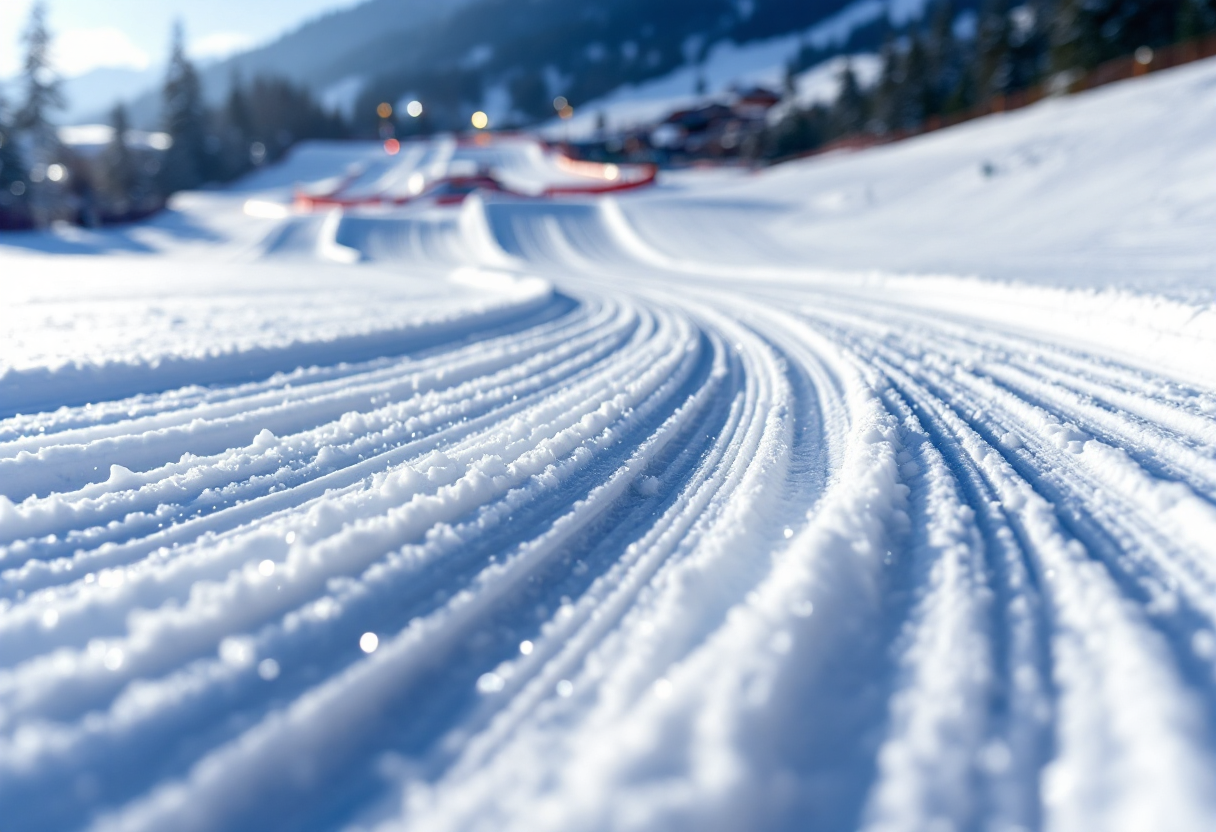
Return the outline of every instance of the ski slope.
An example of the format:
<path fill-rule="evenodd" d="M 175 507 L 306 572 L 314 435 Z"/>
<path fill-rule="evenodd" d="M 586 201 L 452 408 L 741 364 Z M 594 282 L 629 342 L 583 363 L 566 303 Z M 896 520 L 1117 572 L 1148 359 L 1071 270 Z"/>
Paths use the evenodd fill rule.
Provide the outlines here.
<path fill-rule="evenodd" d="M 409 146 L 390 159 L 377 146 L 311 145 L 231 190 L 182 195 L 171 212 L 132 229 L 0 237 L 0 826 L 20 832 L 174 830 L 697 830 L 1201 832 L 1216 825 L 1216 163 L 1216 65 L 1210 61 L 856 155 L 824 157 L 756 174 L 689 172 L 628 196 L 550 200 L 477 194 L 454 208 L 423 204 L 299 213 L 290 208 L 297 182 L 321 192 L 358 170 L 361 188 L 392 192 L 420 165 L 490 165 L 502 176 L 545 186 L 551 169 L 527 141 Z"/>

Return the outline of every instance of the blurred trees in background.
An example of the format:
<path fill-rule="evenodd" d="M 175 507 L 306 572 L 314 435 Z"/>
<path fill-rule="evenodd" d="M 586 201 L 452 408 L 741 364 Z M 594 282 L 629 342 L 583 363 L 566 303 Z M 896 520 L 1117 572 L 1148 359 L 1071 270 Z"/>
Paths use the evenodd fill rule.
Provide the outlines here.
<path fill-rule="evenodd" d="M 1040 86 L 1048 92 L 1065 92 L 1086 73 L 1104 62 L 1137 54 L 1151 58 L 1151 50 L 1216 31 L 1216 0 L 1025 0 L 983 0 L 978 14 L 957 16 L 950 0 L 935 0 L 921 19 L 900 30 L 889 29 L 882 52 L 882 72 L 869 90 L 860 90 L 851 68 L 846 67 L 840 80 L 841 94 L 833 105 L 791 106 L 754 146 L 752 156 L 771 159 L 807 151 L 850 136 L 877 136 L 913 132 L 931 123 L 977 108 L 1003 109 L 1005 98 Z M 817 56 L 809 48 L 788 68 L 791 75 L 812 65 Z"/>
<path fill-rule="evenodd" d="M 164 129 L 172 142 L 162 161 L 159 180 L 163 194 L 195 188 L 209 182 L 224 182 L 232 180 L 265 163 L 276 161 L 300 139 L 331 139 L 348 137 L 349 129 L 342 117 L 325 111 L 306 90 L 281 79 L 258 77 L 249 85 L 237 76 L 232 79 L 227 100 L 220 108 L 208 109 L 204 100 L 198 74 L 186 56 L 180 28 L 175 28 L 170 64 L 163 91 Z"/>
<path fill-rule="evenodd" d="M 62 167 L 54 165 L 62 154 L 57 129 L 51 120 L 52 112 L 62 108 L 64 103 L 59 82 L 50 61 L 50 34 L 46 25 L 46 8 L 42 2 L 36 2 L 32 8 L 29 21 L 22 39 L 26 52 L 21 75 L 21 84 L 24 100 L 14 115 L 10 129 L 29 168 L 22 196 L 26 212 L 34 224 L 45 224 L 54 217 L 63 192 Z"/>
<path fill-rule="evenodd" d="M 162 117 L 164 130 L 172 143 L 165 153 L 160 173 L 160 184 L 165 193 L 197 188 L 207 180 L 209 171 L 208 146 L 208 116 L 198 75 L 193 65 L 186 57 L 183 30 L 179 22 L 174 26 L 168 70 L 163 88 Z"/>
<path fill-rule="evenodd" d="M 117 105 L 110 115 L 111 139 L 92 169 L 93 183 L 96 189 L 96 209 L 99 213 L 95 220 L 112 222 L 134 219 L 151 214 L 163 205 L 163 192 L 156 178 L 162 164 L 157 154 L 147 147 L 134 146 L 130 140 L 131 130 L 125 106 Z"/>
<path fill-rule="evenodd" d="M 138 219 L 161 209 L 172 193 L 234 179 L 263 164 L 277 160 L 298 140 L 317 138 L 344 138 L 350 131 L 342 117 L 325 111 L 307 91 L 280 79 L 259 77 L 247 85 L 234 77 L 227 102 L 210 108 L 203 95 L 198 72 L 186 54 L 184 34 L 180 25 L 173 28 L 170 60 L 162 91 L 162 134 L 132 130 L 125 107 L 116 107 L 109 116 L 110 140 L 93 150 L 63 144 L 53 116 L 64 107 L 58 78 L 50 59 L 51 36 L 46 26 L 46 4 L 40 0 L 33 5 L 24 39 L 26 54 L 20 81 L 21 105 L 11 107 L 0 94 L 0 229 L 44 227 L 57 220 L 89 225 Z"/>
<path fill-rule="evenodd" d="M 225 181 L 242 175 L 253 167 L 278 160 L 300 139 L 336 139 L 349 137 L 349 127 L 342 117 L 326 110 L 304 89 L 282 79 L 258 77 L 249 85 L 234 77 L 226 105 L 212 116 L 213 147 L 219 152 L 219 167 L 210 171 L 214 179 Z"/>
<path fill-rule="evenodd" d="M 27 204 L 25 197 L 28 186 L 28 171 L 16 137 L 14 118 L 8 103 L 0 92 L 0 229 L 24 226 L 29 221 Z"/>

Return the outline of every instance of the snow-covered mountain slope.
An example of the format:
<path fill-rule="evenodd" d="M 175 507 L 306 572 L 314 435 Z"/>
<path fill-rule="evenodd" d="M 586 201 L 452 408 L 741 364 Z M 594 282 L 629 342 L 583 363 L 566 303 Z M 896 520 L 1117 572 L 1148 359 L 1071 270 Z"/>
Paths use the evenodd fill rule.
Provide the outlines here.
<path fill-rule="evenodd" d="M 60 124 L 76 125 L 105 120 L 116 104 L 133 99 L 159 87 L 164 80 L 164 68 L 157 66 L 142 69 L 107 67 L 98 68 L 81 75 L 63 80 L 62 90 L 65 101 L 65 109 L 56 115 Z"/>
<path fill-rule="evenodd" d="M 796 64 L 802 48 L 814 48 L 824 55 L 848 52 L 847 47 L 869 47 L 875 51 L 850 55 L 853 68 L 864 87 L 876 82 L 882 63 L 876 53 L 882 35 L 877 29 L 868 36 L 860 34 L 883 19 L 898 27 L 922 17 L 926 6 L 919 0 L 855 0 L 809 26 L 770 37 L 738 43 L 728 39 L 693 44 L 704 47 L 704 54 L 656 77 L 616 87 L 606 94 L 580 104 L 577 114 L 565 121 L 555 116 L 544 125 L 543 132 L 556 138 L 590 139 L 603 125 L 615 129 L 655 123 L 677 110 L 703 104 L 707 97 L 720 96 L 733 90 L 758 85 L 776 91 L 784 90 L 788 66 Z M 782 105 L 783 109 L 796 101 L 799 106 L 833 103 L 839 92 L 838 77 L 845 61 L 843 55 L 820 62 L 796 75 L 794 97 Z M 508 113 L 490 113 L 500 118 Z"/>
<path fill-rule="evenodd" d="M 762 250 L 795 262 L 844 267 L 937 271 L 1083 287 L 1123 287 L 1210 303 L 1210 278 L 1216 270 L 1216 248 L 1210 236 L 1216 217 L 1216 148 L 1210 139 L 1216 129 L 1216 79 L 1209 61 L 1071 98 L 1061 98 L 861 154 L 830 156 L 775 168 L 758 176 L 737 177 L 687 200 L 680 215 L 702 203 L 697 233 L 749 257 Z M 669 214 L 660 206 L 653 226 L 642 206 L 632 212 L 655 245 L 677 252 L 679 229 L 666 230 L 658 216 Z M 735 214 L 715 207 L 741 200 L 764 203 L 774 210 L 751 212 L 757 222 L 741 224 Z M 703 232 L 719 216 L 712 236 Z M 668 196 L 656 195 L 655 205 L 663 206 Z"/>
<path fill-rule="evenodd" d="M 327 105 L 352 117 L 358 130 L 374 136 L 377 104 L 423 100 L 430 130 L 463 128 L 474 109 L 486 110 L 495 125 L 540 123 L 554 116 L 553 98 L 561 94 L 578 107 L 588 103 L 615 112 L 623 102 L 692 96 L 699 77 L 710 94 L 751 79 L 780 86 L 786 65 L 805 47 L 819 50 L 822 57 L 844 51 L 878 50 L 886 20 L 900 26 L 922 14 L 924 0 L 583 0 L 575 5 L 562 0 L 464 0 L 433 3 L 422 0 L 370 0 L 311 22 L 273 42 L 201 69 L 204 90 L 215 104 L 222 103 L 233 77 L 277 76 L 309 88 Z M 150 89 L 132 105 L 136 121 L 149 129 L 159 123 L 159 93 Z M 959 11 L 974 7 L 974 0 L 959 0 Z"/>
<path fill-rule="evenodd" d="M 555 141 L 593 140 L 605 129 L 617 130 L 654 125 L 681 109 L 704 106 L 708 100 L 728 98 L 732 92 L 754 85 L 781 91 L 785 82 L 784 62 L 792 52 L 790 39 L 783 38 L 745 47 L 723 45 L 715 49 L 703 67 L 683 67 L 663 77 L 639 85 L 622 87 L 602 98 L 586 103 L 570 119 L 553 118 L 539 128 L 541 134 Z M 796 106 L 808 107 L 814 104 L 832 105 L 839 94 L 841 73 L 847 63 L 862 86 L 869 88 L 881 73 L 881 59 L 877 54 L 864 53 L 831 58 L 794 76 L 794 95 L 781 102 L 769 114 L 774 119 Z M 696 93 L 699 79 L 706 81 L 705 94 Z"/>
<path fill-rule="evenodd" d="M 289 211 L 293 180 L 339 183 L 352 163 L 387 189 L 429 154 L 534 180 L 549 174 L 520 143 L 410 147 L 390 159 L 372 146 L 312 146 L 233 191 L 187 195 L 157 221 L 123 231 L 0 237 L 0 332 L 0 801 L 7 827 L 24 830 L 1116 830 L 1210 830 L 1216 818 L 1216 276 L 1211 269 L 1210 136 L 1216 134 L 1216 64 L 1208 62 L 874 151 L 812 160 L 754 175 L 684 173 L 646 194 L 558 201 L 478 196 L 453 209 L 423 205 L 306 215 Z"/>

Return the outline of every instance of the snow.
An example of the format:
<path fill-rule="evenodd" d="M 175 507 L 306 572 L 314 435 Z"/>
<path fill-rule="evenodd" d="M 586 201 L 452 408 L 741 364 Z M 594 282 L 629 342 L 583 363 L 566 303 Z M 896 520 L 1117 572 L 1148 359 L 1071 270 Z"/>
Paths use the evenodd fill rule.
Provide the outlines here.
<path fill-rule="evenodd" d="M 716 256 L 752 259 L 759 250 L 790 261 L 853 269 L 883 268 L 1033 281 L 1060 287 L 1146 291 L 1204 306 L 1211 302 L 1210 277 L 1216 268 L 1216 250 L 1208 236 L 1216 219 L 1216 149 L 1211 142 L 1216 91 L 1208 62 L 1127 84 L 1109 86 L 1077 98 L 1061 98 L 862 154 L 840 154 L 821 161 L 779 167 L 759 176 L 729 179 L 696 195 L 697 224 L 662 225 L 671 198 L 663 193 L 631 212 L 650 244 L 673 250 L 712 239 Z M 742 200 L 770 210 L 750 213 L 757 220 L 743 226 L 729 206 Z M 893 243 L 874 246 L 877 234 Z M 655 205 L 655 224 L 650 224 L 649 205 Z"/>
<path fill-rule="evenodd" d="M 856 0 L 805 31 L 739 44 L 729 41 L 718 41 L 710 47 L 698 62 L 704 44 L 699 36 L 690 37 L 682 46 L 685 63 L 668 74 L 640 84 L 623 86 L 603 97 L 580 105 L 572 119 L 551 121 L 542 128 L 543 133 L 554 138 L 579 139 L 594 135 L 601 114 L 612 129 L 623 129 L 654 122 L 675 111 L 694 106 L 705 99 L 695 93 L 702 80 L 708 95 L 720 94 L 738 86 L 759 85 L 778 91 L 783 88 L 787 63 L 806 45 L 824 49 L 845 44 L 853 31 L 884 16 L 898 25 L 920 17 L 925 0 Z M 800 82 L 800 88 L 830 73 L 834 76 L 839 65 L 834 59 L 829 66 L 820 65 L 801 74 L 815 80 Z M 868 74 L 877 57 L 863 54 L 860 69 Z M 560 91 L 561 85 L 549 84 Z"/>
<path fill-rule="evenodd" d="M 60 141 L 78 153 L 95 154 L 100 152 L 113 141 L 115 133 L 113 126 L 102 124 L 86 124 L 60 128 L 58 132 Z M 172 139 L 167 133 L 130 130 L 123 134 L 127 144 L 133 147 L 164 151 L 171 147 Z"/>
<path fill-rule="evenodd" d="M 353 75 L 341 79 L 331 84 L 320 93 L 320 102 L 325 109 L 341 114 L 345 119 L 352 119 L 358 99 L 367 81 L 363 76 Z"/>
<path fill-rule="evenodd" d="M 1209 830 L 1216 819 L 1216 469 L 1216 62 L 1208 61 L 864 152 L 830 154 L 760 172 L 672 172 L 648 192 L 548 200 L 478 193 L 459 206 L 411 205 L 299 214 L 290 203 L 296 187 L 393 194 L 414 172 L 482 166 L 533 190 L 573 177 L 525 137 L 406 144 L 391 158 L 376 144 L 313 143 L 227 190 L 179 195 L 168 213 L 128 228 L 0 236 L 0 797 L 8 827 L 24 830 L 841 830 Z"/>
<path fill-rule="evenodd" d="M 830 106 L 838 99 L 841 89 L 841 77 L 846 67 L 850 68 L 860 87 L 869 88 L 876 84 L 881 74 L 882 60 L 878 55 L 863 53 L 832 58 L 796 75 L 794 81 L 794 94 L 777 104 L 765 115 L 770 124 L 776 123 L 786 116 L 795 105 L 802 108 L 808 108 L 814 105 Z"/>

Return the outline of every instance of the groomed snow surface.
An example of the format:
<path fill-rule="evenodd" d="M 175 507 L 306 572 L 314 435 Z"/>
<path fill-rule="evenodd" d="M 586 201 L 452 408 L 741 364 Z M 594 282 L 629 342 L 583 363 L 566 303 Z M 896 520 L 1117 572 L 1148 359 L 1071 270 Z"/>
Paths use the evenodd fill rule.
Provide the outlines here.
<path fill-rule="evenodd" d="M 456 208 L 410 207 L 299 215 L 287 209 L 296 179 L 322 191 L 359 163 L 365 189 L 390 191 L 423 166 L 489 163 L 503 176 L 544 178 L 541 154 L 521 138 L 477 148 L 440 141 L 387 158 L 377 146 L 313 145 L 232 190 L 183 195 L 172 212 L 128 230 L 9 235 L 0 242 L 0 827 L 17 832 L 312 830 L 650 830 L 940 832 L 1203 832 L 1216 826 L 1216 65 L 1210 61 L 864 153 L 823 157 L 758 173 L 680 173 L 647 193 L 555 201 L 477 195 Z"/>

